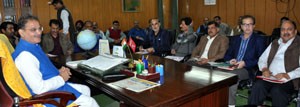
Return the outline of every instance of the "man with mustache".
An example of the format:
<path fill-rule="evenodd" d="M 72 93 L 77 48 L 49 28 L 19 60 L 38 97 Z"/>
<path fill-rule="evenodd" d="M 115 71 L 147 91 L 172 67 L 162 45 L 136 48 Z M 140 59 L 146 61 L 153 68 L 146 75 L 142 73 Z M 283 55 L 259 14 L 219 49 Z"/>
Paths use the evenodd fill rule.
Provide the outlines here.
<path fill-rule="evenodd" d="M 170 54 L 171 53 L 171 49 L 170 36 L 168 31 L 160 27 L 161 25 L 160 20 L 156 18 L 152 18 L 150 22 L 152 29 L 153 30 L 149 32 L 148 38 L 146 42 L 151 46 L 145 50 L 143 46 L 138 47 L 140 51 L 146 51 L 153 54 L 154 55 L 158 56 L 163 57 Z"/>
<path fill-rule="evenodd" d="M 223 58 L 228 47 L 228 45 L 229 41 L 227 37 L 219 34 L 219 25 L 217 22 L 213 21 L 209 22 L 208 23 L 208 35 L 202 36 L 199 43 L 192 53 L 191 59 L 196 59 L 194 58 L 200 59 L 196 62 L 201 65 L 204 64 L 205 64 L 210 61 L 211 62 L 212 60 L 212 62 Z"/>
<path fill-rule="evenodd" d="M 59 21 L 56 19 L 51 19 L 49 23 L 50 28 L 50 32 L 44 35 L 42 39 L 42 48 L 47 55 L 49 56 L 51 60 L 57 63 L 64 63 L 66 62 L 66 58 L 71 57 L 71 55 L 73 52 L 73 46 L 71 42 L 65 35 L 65 34 L 59 32 L 60 26 Z M 54 57 L 50 55 L 55 55 L 55 57 Z"/>
<path fill-rule="evenodd" d="M 263 52 L 265 49 L 265 41 L 264 37 L 258 34 L 253 32 L 253 31 L 255 27 L 255 20 L 254 16 L 246 15 L 242 17 L 242 20 L 241 27 L 243 31 L 243 34 L 234 36 L 230 39 L 229 47 L 225 55 L 224 60 L 232 65 L 236 66 L 237 69 L 229 72 L 238 75 L 239 81 L 242 80 L 248 79 L 252 80 L 255 78 L 254 73 L 254 72 L 257 68 L 257 63 L 260 56 Z M 230 87 L 229 92 L 229 105 L 235 105 L 235 101 L 238 83 Z"/>
<path fill-rule="evenodd" d="M 75 103 L 76 105 L 80 105 L 80 107 L 100 107 L 97 103 L 90 95 L 90 90 L 87 86 L 79 84 L 72 83 L 68 81 L 72 75 L 69 69 L 70 68 L 62 67 L 58 69 L 54 66 L 46 55 L 41 48 L 39 44 L 41 41 L 41 36 L 43 29 L 37 17 L 28 15 L 30 16 L 23 16 L 19 19 L 18 23 L 19 29 L 18 31 L 21 37 L 20 41 L 16 47 L 15 51 L 12 55 L 17 68 L 25 82 L 29 90 L 32 95 L 39 94 L 51 91 L 66 91 L 72 93 L 76 96 L 76 100 L 68 102 L 68 104 Z M 44 106 L 48 107 L 51 105 L 46 105 Z"/>
<path fill-rule="evenodd" d="M 180 26 L 182 33 L 178 35 L 175 42 L 172 46 L 171 54 L 178 56 L 182 56 L 183 57 L 192 53 L 193 49 L 194 49 L 197 35 L 193 32 L 192 23 L 193 25 L 193 21 L 190 17 L 186 17 L 181 19 L 181 23 Z"/>
<path fill-rule="evenodd" d="M 262 105 L 267 95 L 270 93 L 272 98 L 272 106 L 281 107 L 287 107 L 289 103 L 289 99 L 294 89 L 298 89 L 299 85 L 300 69 L 300 61 L 299 57 L 300 53 L 299 49 L 300 45 L 300 38 L 297 34 L 297 28 L 295 22 L 291 21 L 292 20 L 288 20 L 281 23 L 281 37 L 273 41 L 264 52 L 259 59 L 258 65 L 261 72 L 262 72 L 263 76 L 267 77 L 274 76 L 277 80 L 284 79 L 288 80 L 288 82 L 280 84 L 268 82 L 263 80 L 257 80 L 252 88 L 252 90 L 249 101 L 248 103 L 252 105 Z"/>
<path fill-rule="evenodd" d="M 14 51 L 14 48 L 18 42 L 18 39 L 20 39 L 15 36 L 14 35 L 15 31 L 14 30 L 14 23 L 10 22 L 3 22 L 2 24 L 1 22 L 0 29 L 0 40 L 2 40 L 6 45 L 11 53 Z"/>

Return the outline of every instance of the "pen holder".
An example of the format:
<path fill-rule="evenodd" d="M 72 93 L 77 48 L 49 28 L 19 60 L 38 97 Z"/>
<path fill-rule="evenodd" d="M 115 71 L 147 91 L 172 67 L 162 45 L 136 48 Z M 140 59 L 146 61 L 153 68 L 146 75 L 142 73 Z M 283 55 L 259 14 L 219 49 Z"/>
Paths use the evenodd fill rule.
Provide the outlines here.
<path fill-rule="evenodd" d="M 142 65 L 143 64 L 140 63 L 136 64 L 136 70 L 137 74 L 141 74 L 142 72 Z"/>
<path fill-rule="evenodd" d="M 144 69 L 148 69 L 148 60 L 144 59 L 143 59 L 144 67 Z"/>
<path fill-rule="evenodd" d="M 164 74 L 164 69 L 163 65 L 156 65 L 156 72 L 160 73 L 160 76 L 163 76 Z"/>
<path fill-rule="evenodd" d="M 148 73 L 155 73 L 156 71 L 155 70 L 155 66 L 149 66 L 148 69 Z"/>

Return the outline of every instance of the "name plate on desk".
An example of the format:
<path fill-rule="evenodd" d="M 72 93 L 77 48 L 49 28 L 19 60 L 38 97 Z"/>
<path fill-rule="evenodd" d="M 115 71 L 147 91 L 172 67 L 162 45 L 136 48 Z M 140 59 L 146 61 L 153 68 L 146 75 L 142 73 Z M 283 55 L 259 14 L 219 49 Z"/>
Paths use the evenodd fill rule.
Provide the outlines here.
<path fill-rule="evenodd" d="M 113 72 L 115 67 L 116 68 L 123 69 L 123 68 L 122 64 L 126 63 L 130 60 L 128 59 L 119 57 L 105 54 L 103 55 L 99 55 L 89 59 L 81 62 L 78 66 L 83 69 L 90 70 L 92 72 L 97 73 L 95 74 L 100 74 L 100 76 L 104 76 L 102 75 L 109 73 L 110 71 Z"/>

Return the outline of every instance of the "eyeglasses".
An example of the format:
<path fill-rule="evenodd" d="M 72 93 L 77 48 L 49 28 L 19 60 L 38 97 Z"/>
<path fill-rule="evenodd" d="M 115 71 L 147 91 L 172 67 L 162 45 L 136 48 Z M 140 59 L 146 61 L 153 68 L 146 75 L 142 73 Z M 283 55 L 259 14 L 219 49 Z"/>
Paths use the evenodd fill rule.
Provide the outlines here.
<path fill-rule="evenodd" d="M 33 33 L 34 33 L 38 31 L 38 32 L 42 32 L 43 31 L 43 27 L 41 27 L 37 28 L 26 29 L 24 30 L 28 30 Z"/>
<path fill-rule="evenodd" d="M 253 23 L 248 23 L 250 24 L 243 23 L 242 26 L 248 27 L 253 26 Z"/>

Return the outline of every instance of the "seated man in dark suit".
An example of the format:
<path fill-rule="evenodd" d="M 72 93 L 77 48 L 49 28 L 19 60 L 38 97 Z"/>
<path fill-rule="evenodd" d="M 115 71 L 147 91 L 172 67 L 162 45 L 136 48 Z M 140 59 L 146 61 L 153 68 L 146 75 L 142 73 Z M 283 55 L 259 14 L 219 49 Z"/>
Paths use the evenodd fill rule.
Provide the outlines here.
<path fill-rule="evenodd" d="M 263 76 L 268 77 L 273 76 L 278 79 L 286 79 L 290 81 L 281 84 L 273 83 L 261 80 L 257 80 L 254 85 L 252 89 L 249 101 L 249 104 L 254 105 L 262 105 L 267 95 L 270 93 L 272 98 L 272 106 L 279 107 L 287 107 L 289 103 L 289 96 L 293 93 L 294 87 L 297 89 L 299 88 L 299 83 L 298 85 L 300 74 L 300 68 L 299 57 L 300 53 L 299 49 L 300 45 L 300 38 L 297 34 L 297 28 L 295 22 L 290 20 L 282 22 L 281 27 L 281 37 L 273 41 L 264 52 L 259 59 L 258 65 L 260 70 L 262 72 Z"/>
<path fill-rule="evenodd" d="M 212 62 L 223 58 L 225 54 L 228 47 L 229 40 L 228 39 L 226 36 L 222 35 L 219 34 L 219 25 L 217 22 L 213 21 L 212 21 L 207 24 L 208 26 L 208 35 L 202 36 L 199 43 L 195 49 L 194 49 L 192 54 L 191 59 L 197 58 L 200 60 L 196 62 L 201 65 L 204 64 L 205 64 L 210 61 L 212 61 Z"/>
<path fill-rule="evenodd" d="M 139 23 L 138 21 L 134 21 L 134 27 L 130 29 L 128 34 L 131 38 L 132 36 L 132 38 L 135 42 L 137 46 L 142 46 L 144 41 L 145 41 L 146 37 L 146 33 L 144 29 L 140 28 Z"/>
<path fill-rule="evenodd" d="M 169 54 L 170 54 L 171 49 L 169 33 L 168 31 L 160 27 L 161 24 L 160 23 L 159 19 L 155 18 L 153 19 L 151 19 L 151 21 L 152 31 L 150 32 L 149 33 L 147 41 L 150 46 L 150 47 L 144 50 L 142 46 L 140 47 L 140 51 L 146 51 L 150 53 L 153 53 L 153 55 L 161 56 L 165 56 Z"/>
<path fill-rule="evenodd" d="M 253 32 L 255 25 L 255 20 L 254 16 L 246 15 L 242 17 L 242 21 L 241 26 L 244 32 L 240 35 L 237 35 L 231 38 L 229 45 L 229 47 L 225 55 L 224 60 L 232 65 L 238 66 L 236 70 L 229 72 L 232 73 L 237 74 L 239 78 L 239 80 L 242 80 L 250 78 L 250 79 L 254 78 L 254 74 L 253 71 L 257 66 L 258 59 L 263 52 L 266 46 L 265 45 L 265 39 L 261 36 L 260 35 Z M 239 84 L 234 84 L 236 85 L 231 86 L 229 92 L 229 105 L 235 105 L 235 96 L 237 89 L 237 85 Z"/>

